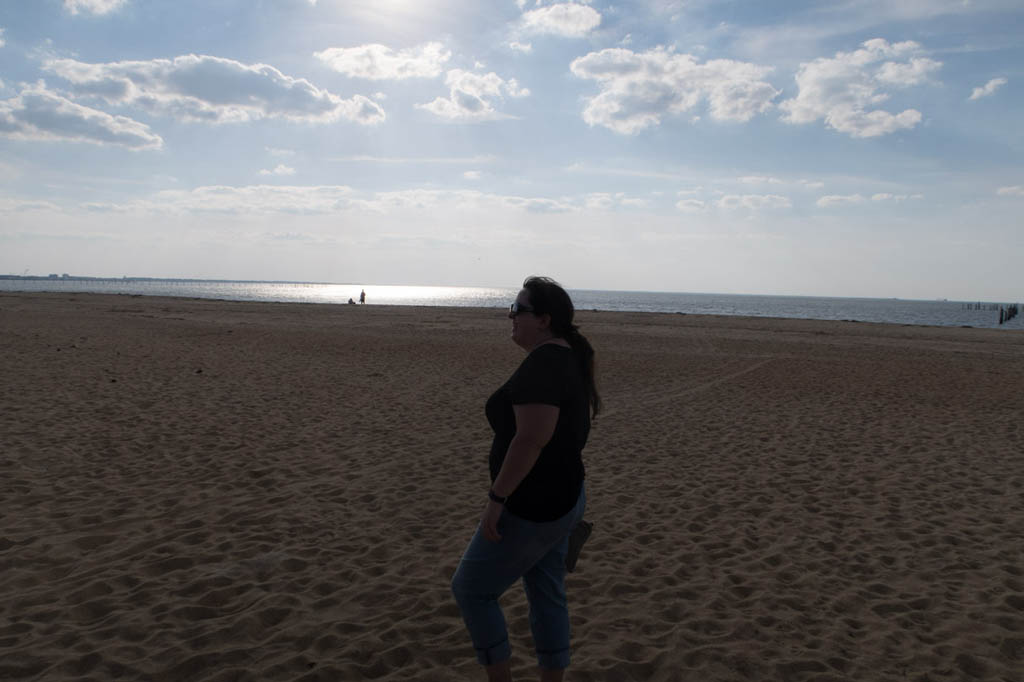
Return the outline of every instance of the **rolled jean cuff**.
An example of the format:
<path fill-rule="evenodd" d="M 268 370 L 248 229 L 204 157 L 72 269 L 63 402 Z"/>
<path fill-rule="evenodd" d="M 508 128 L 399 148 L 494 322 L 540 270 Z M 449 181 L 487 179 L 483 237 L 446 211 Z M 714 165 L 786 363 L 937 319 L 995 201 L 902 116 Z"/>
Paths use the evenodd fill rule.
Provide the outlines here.
<path fill-rule="evenodd" d="M 499 642 L 482 649 L 476 647 L 476 655 L 478 662 L 482 665 L 491 665 L 503 662 L 511 658 L 511 651 L 510 644 L 507 638 Z"/>
<path fill-rule="evenodd" d="M 568 667 L 570 662 L 570 648 L 551 651 L 542 651 L 538 650 L 536 653 L 539 667 L 550 670 L 564 669 Z"/>

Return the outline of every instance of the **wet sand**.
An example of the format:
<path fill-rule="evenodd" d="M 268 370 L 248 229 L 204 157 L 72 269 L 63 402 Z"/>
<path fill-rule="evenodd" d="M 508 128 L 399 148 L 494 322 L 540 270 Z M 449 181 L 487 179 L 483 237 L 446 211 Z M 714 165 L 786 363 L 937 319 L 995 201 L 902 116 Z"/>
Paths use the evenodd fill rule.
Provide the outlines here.
<path fill-rule="evenodd" d="M 481 679 L 447 584 L 485 501 L 489 434 L 482 403 L 522 359 L 500 310 L 273 304 L 75 294 L 0 294 L 0 678 L 35 680 L 415 680 L 443 682 Z M 566 680 L 1020 681 L 1024 676 L 1024 335 L 1017 331 L 586 311 L 577 320 L 598 350 L 604 404 L 586 452 L 589 511 L 596 528 L 569 583 L 575 659 Z M 517 678 L 532 679 L 534 665 L 524 596 L 515 588 L 505 596 Z"/>

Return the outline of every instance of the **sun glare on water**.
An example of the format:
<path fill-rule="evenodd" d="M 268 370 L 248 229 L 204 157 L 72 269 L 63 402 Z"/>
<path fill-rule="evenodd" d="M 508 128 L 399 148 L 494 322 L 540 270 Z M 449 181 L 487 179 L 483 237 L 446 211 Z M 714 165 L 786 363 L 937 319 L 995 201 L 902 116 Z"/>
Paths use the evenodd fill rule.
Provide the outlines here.
<path fill-rule="evenodd" d="M 366 304 L 391 305 L 441 305 L 462 306 L 469 305 L 480 306 L 482 301 L 485 307 L 502 307 L 516 295 L 514 290 L 467 287 L 344 284 L 340 285 L 321 285 L 316 296 L 324 302 L 346 303 L 349 298 L 358 302 L 361 291 L 366 291 Z"/>

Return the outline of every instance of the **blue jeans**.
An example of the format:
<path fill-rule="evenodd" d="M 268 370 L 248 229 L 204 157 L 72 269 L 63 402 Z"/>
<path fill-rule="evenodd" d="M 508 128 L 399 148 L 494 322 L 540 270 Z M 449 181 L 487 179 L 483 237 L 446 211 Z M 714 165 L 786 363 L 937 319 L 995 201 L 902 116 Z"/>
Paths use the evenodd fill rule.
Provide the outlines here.
<path fill-rule="evenodd" d="M 514 583 L 522 577 L 530 610 L 529 617 L 539 665 L 548 669 L 562 669 L 568 666 L 570 657 L 568 608 L 564 581 L 566 572 L 565 565 L 569 533 L 583 516 L 585 505 L 585 492 L 582 488 L 576 507 L 561 518 L 550 522 L 532 522 L 504 511 L 497 526 L 502 540 L 496 543 L 487 540 L 478 528 L 466 549 L 452 580 L 452 590 L 469 632 L 479 663 L 489 665 L 503 662 L 512 657 L 506 623 L 497 599 Z"/>

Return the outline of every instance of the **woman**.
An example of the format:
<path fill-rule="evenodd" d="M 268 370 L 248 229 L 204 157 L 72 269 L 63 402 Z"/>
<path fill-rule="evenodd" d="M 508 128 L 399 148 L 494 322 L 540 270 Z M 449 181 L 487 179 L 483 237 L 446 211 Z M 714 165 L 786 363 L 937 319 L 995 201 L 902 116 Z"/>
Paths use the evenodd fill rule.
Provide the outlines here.
<path fill-rule="evenodd" d="M 494 433 L 489 460 L 491 487 L 481 520 L 452 580 L 452 588 L 480 661 L 492 682 L 511 680 L 509 634 L 497 598 L 521 577 L 529 603 L 531 625 L 542 681 L 560 681 L 569 661 L 569 621 L 564 583 L 570 531 L 581 521 L 585 505 L 584 470 L 581 455 L 592 421 L 601 407 L 594 380 L 594 350 L 573 323 L 574 309 L 568 293 L 556 282 L 547 278 L 529 277 L 507 313 L 512 322 L 512 340 L 529 354 L 509 380 L 487 400 L 486 415 Z"/>

